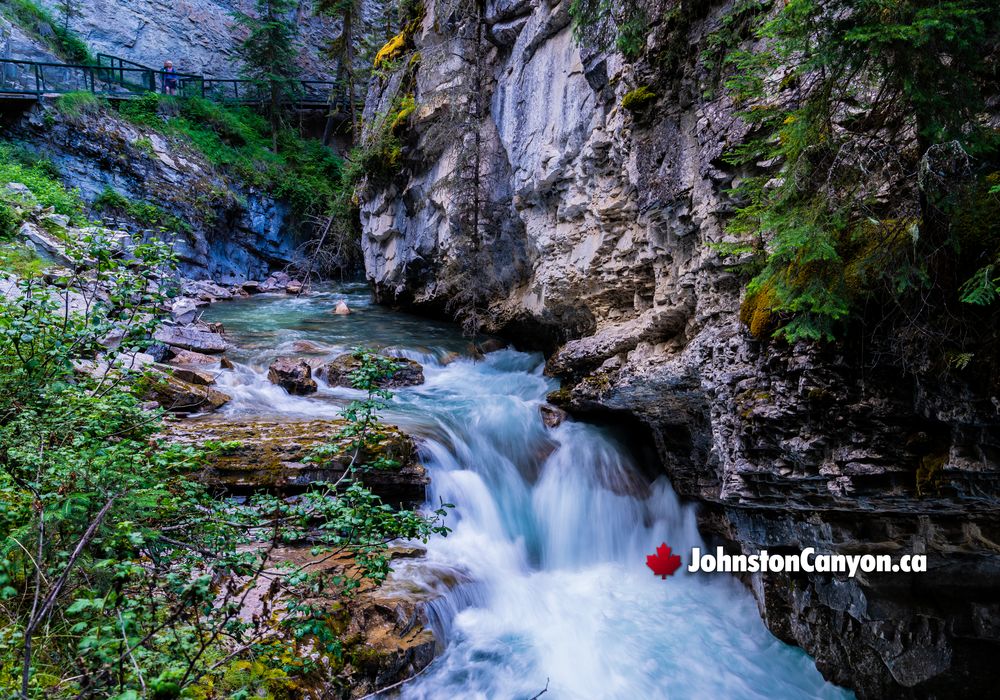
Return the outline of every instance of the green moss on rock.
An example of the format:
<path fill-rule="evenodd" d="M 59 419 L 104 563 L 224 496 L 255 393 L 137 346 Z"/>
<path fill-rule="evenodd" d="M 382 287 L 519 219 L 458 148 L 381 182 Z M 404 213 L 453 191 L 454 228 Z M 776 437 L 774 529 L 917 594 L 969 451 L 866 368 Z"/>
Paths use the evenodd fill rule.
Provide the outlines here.
<path fill-rule="evenodd" d="M 649 87 L 644 85 L 637 88 L 627 93 L 623 98 L 621 104 L 622 108 L 631 112 L 636 112 L 641 110 L 657 99 L 657 95 L 651 91 Z"/>

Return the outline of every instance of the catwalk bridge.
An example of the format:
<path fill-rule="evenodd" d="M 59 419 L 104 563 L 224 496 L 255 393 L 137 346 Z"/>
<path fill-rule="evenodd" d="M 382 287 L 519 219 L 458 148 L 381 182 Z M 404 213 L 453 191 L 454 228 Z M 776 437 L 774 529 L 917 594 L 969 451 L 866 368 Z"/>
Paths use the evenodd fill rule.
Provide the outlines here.
<path fill-rule="evenodd" d="M 128 100 L 151 93 L 167 94 L 167 73 L 114 56 L 99 53 L 95 64 L 67 64 L 0 58 L 0 101 L 15 102 L 34 102 L 42 97 L 84 91 L 115 100 Z M 272 86 L 266 81 L 209 78 L 201 75 L 177 72 L 170 75 L 176 79 L 176 95 L 184 97 L 199 97 L 226 104 L 259 105 L 270 102 Z M 332 81 L 310 80 L 295 80 L 281 85 L 282 102 L 296 109 L 344 109 L 347 105 L 346 94 L 336 98 L 338 84 Z"/>

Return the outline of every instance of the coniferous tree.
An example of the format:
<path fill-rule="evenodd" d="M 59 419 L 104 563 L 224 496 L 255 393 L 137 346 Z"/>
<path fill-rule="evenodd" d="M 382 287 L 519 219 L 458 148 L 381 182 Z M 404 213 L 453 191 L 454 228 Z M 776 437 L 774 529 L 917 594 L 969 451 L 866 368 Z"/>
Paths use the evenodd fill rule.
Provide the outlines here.
<path fill-rule="evenodd" d="M 248 36 L 239 44 L 238 51 L 243 63 L 243 72 L 246 77 L 261 84 L 267 97 L 267 110 L 272 132 L 272 149 L 278 151 L 278 134 L 282 119 L 282 102 L 294 95 L 297 74 L 296 55 L 297 26 L 290 14 L 297 8 L 297 0 L 256 0 L 256 11 L 254 15 L 238 12 L 234 15 L 237 22 L 248 30 Z"/>

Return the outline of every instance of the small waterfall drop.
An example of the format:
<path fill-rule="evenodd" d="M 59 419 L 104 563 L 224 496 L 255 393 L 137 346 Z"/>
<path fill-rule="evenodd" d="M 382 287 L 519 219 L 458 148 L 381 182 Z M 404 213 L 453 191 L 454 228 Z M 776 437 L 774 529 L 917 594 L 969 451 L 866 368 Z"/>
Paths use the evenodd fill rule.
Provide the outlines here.
<path fill-rule="evenodd" d="M 322 385 L 316 396 L 293 397 L 266 381 L 266 365 L 277 355 L 290 353 L 296 341 L 309 340 L 335 355 L 357 345 L 382 345 L 424 363 L 426 384 L 398 392 L 385 418 L 420 438 L 422 460 L 431 474 L 427 505 L 454 503 L 447 523 L 454 532 L 431 540 L 424 559 L 398 561 L 394 576 L 443 594 L 429 604 L 429 619 L 443 647 L 437 659 L 417 677 L 385 696 L 418 699 L 529 700 L 548 687 L 543 698 L 591 700 L 849 698 L 849 692 L 825 682 L 806 653 L 777 641 L 765 628 L 750 594 L 728 575 L 692 575 L 682 570 L 665 581 L 653 575 L 644 560 L 663 541 L 688 562 L 691 547 L 701 545 L 693 507 L 680 503 L 664 476 L 649 484 L 614 433 L 590 424 L 568 421 L 553 429 L 545 428 L 538 410 L 557 383 L 542 375 L 541 357 L 508 350 L 488 354 L 483 360 L 453 358 L 466 344 L 447 327 L 371 306 L 360 289 L 348 293 L 353 316 L 331 317 L 328 309 L 343 292 L 301 298 L 269 297 L 213 307 L 210 319 L 223 322 L 239 347 L 237 370 L 220 376 L 221 389 L 233 396 L 228 415 L 331 419 L 354 392 Z"/>

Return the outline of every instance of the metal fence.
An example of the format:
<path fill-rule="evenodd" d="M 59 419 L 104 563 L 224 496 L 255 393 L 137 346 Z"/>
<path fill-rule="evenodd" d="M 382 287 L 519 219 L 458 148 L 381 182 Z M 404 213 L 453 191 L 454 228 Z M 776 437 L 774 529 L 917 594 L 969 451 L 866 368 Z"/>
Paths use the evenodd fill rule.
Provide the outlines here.
<path fill-rule="evenodd" d="M 155 70 L 129 60 L 105 54 L 98 54 L 96 65 L 79 65 L 0 59 L 0 93 L 31 95 L 54 94 L 78 91 L 88 91 L 98 95 L 127 97 L 152 92 L 167 93 L 171 84 L 175 82 L 174 94 L 188 97 L 197 96 L 223 103 L 240 104 L 266 103 L 271 98 L 271 83 L 242 79 L 214 79 L 195 74 Z M 343 107 L 347 102 L 346 95 L 338 97 L 331 103 L 331 96 L 337 93 L 338 84 L 332 81 L 304 80 L 281 85 L 282 101 L 302 106 L 324 106 Z"/>

